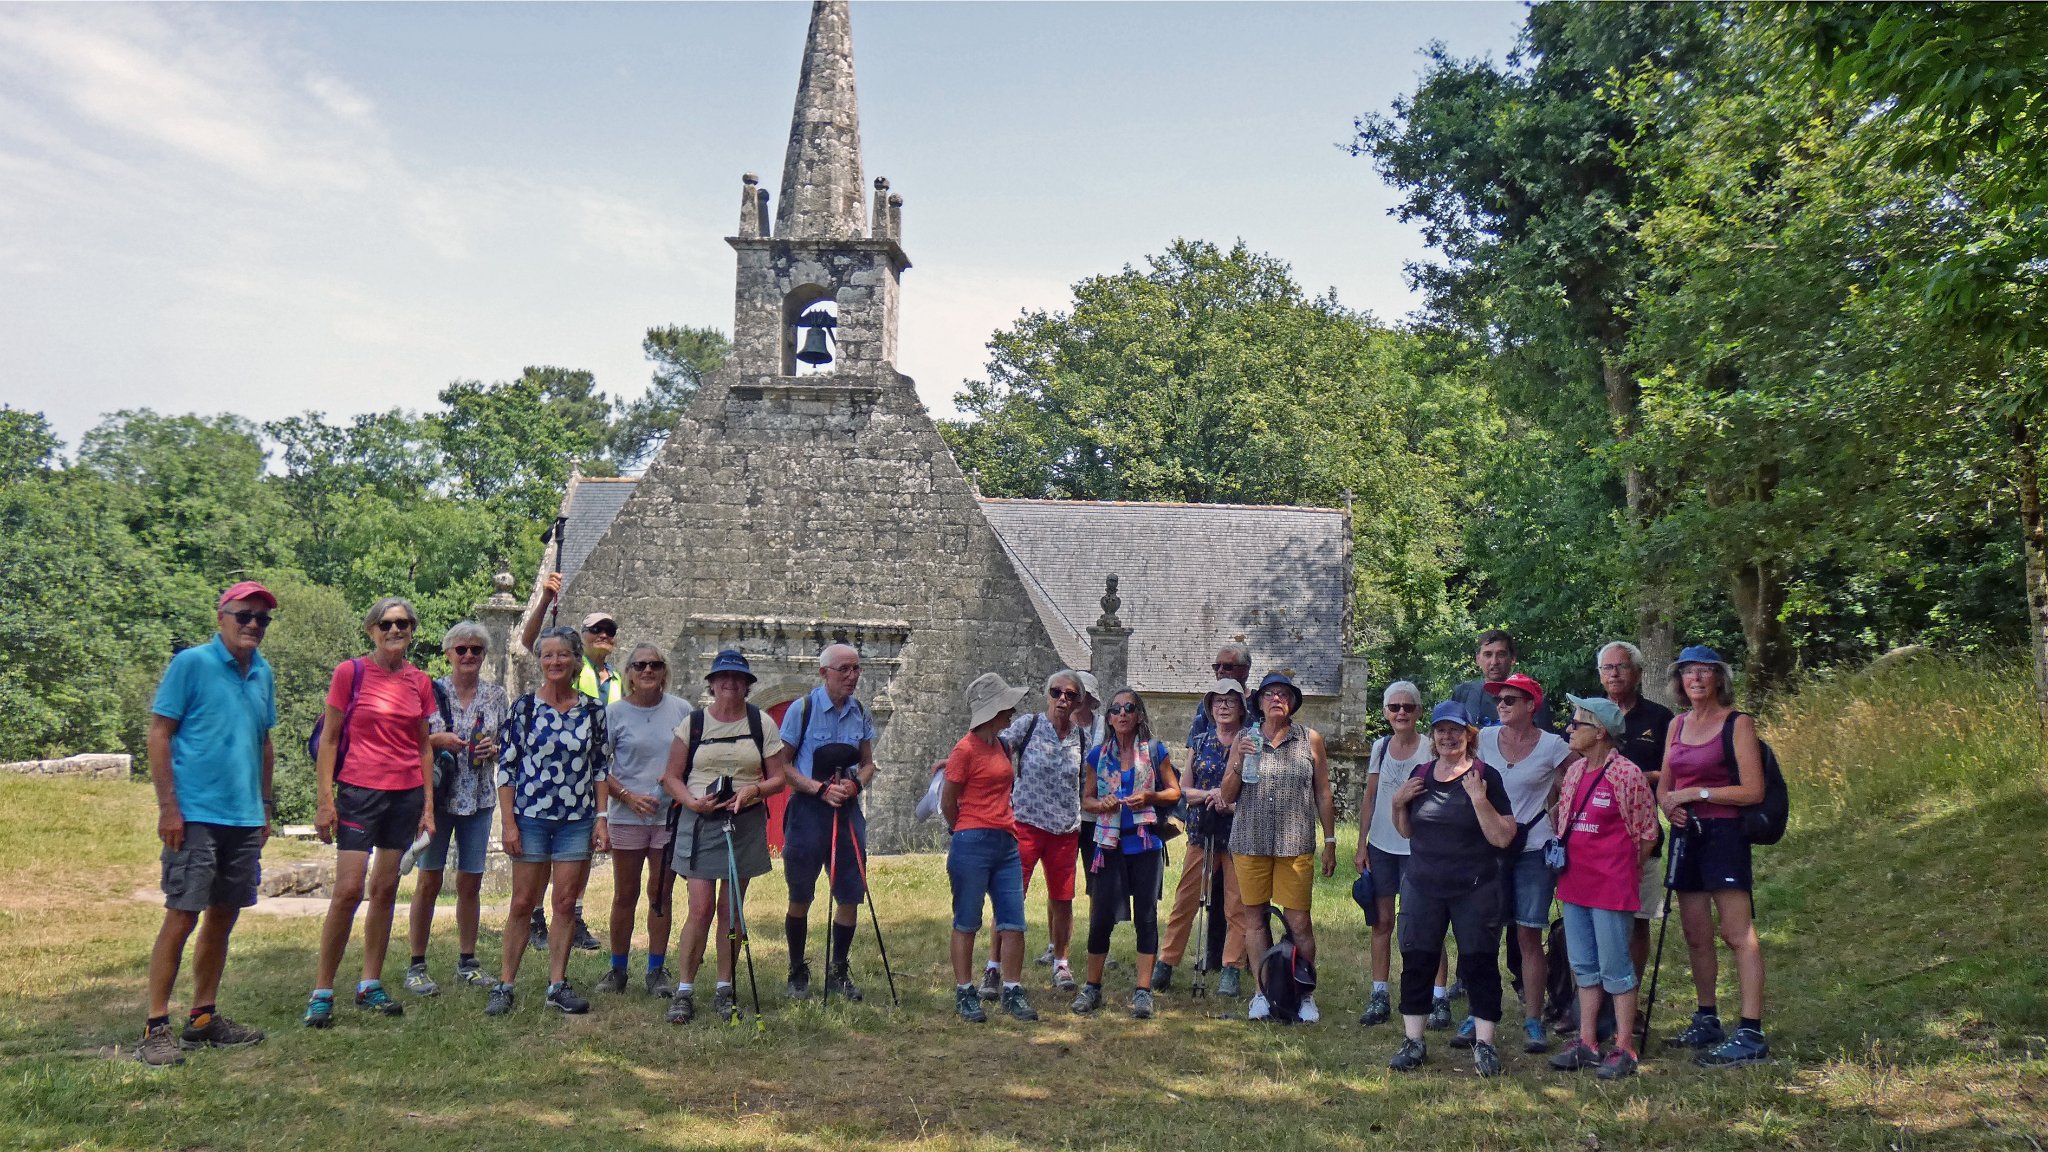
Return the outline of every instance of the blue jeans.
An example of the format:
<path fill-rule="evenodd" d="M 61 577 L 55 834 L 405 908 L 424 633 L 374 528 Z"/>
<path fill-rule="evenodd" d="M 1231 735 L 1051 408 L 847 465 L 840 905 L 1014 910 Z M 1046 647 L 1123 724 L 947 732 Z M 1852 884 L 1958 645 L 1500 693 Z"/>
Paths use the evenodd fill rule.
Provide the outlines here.
<path fill-rule="evenodd" d="M 947 857 L 947 869 L 953 893 L 953 926 L 956 931 L 973 933 L 980 929 L 984 898 L 993 902 L 996 932 L 1025 930 L 1024 898 L 1021 859 L 1015 835 L 1007 831 L 992 829 L 971 829 L 953 834 Z"/>
<path fill-rule="evenodd" d="M 455 815 L 445 812 L 436 812 L 436 829 L 428 845 L 416 859 L 420 871 L 437 872 L 445 869 L 452 836 L 456 850 L 458 869 L 462 873 L 481 875 L 486 871 L 487 855 L 494 810 L 484 809 L 468 815 Z"/>
<path fill-rule="evenodd" d="M 591 859 L 595 820 L 595 815 L 576 820 L 553 820 L 514 816 L 522 843 L 517 860 L 522 863 L 578 862 Z"/>
<path fill-rule="evenodd" d="M 1562 908 L 1568 954 L 1576 985 L 1582 989 L 1599 985 L 1612 995 L 1620 995 L 1635 990 L 1637 980 L 1629 947 L 1635 919 L 1633 912 L 1591 908 L 1564 901 Z"/>

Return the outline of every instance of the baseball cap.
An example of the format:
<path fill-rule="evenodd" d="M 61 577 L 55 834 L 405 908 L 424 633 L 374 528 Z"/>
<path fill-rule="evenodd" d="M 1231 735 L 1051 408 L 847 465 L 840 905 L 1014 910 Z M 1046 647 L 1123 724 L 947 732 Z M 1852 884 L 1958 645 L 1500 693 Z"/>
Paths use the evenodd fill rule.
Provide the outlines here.
<path fill-rule="evenodd" d="M 1499 695 L 1504 689 L 1513 688 L 1531 696 L 1535 706 L 1540 707 L 1545 699 L 1545 694 L 1540 684 L 1531 677 L 1522 673 L 1515 673 L 1499 681 L 1489 681 L 1484 686 L 1484 690 L 1490 695 Z"/>
<path fill-rule="evenodd" d="M 597 624 L 602 623 L 613 623 L 616 627 L 616 621 L 611 614 L 601 611 L 589 613 L 583 620 L 580 626 L 582 630 L 587 630 Z"/>
<path fill-rule="evenodd" d="M 255 581 L 242 581 L 225 590 L 220 596 L 217 605 L 217 610 L 224 607 L 231 602 L 243 600 L 257 601 L 274 610 L 278 607 L 276 597 L 266 587 Z"/>

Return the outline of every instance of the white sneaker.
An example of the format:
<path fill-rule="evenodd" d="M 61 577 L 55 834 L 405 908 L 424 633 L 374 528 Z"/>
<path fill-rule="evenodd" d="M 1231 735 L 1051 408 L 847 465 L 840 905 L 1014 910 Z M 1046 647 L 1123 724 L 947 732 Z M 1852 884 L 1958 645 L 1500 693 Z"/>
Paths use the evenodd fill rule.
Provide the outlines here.
<path fill-rule="evenodd" d="M 413 870 L 419 853 L 423 851 L 429 844 L 432 838 L 431 834 L 422 831 L 415 840 L 402 853 L 399 864 L 399 874 L 402 878 Z"/>
<path fill-rule="evenodd" d="M 1250 1003 L 1247 1016 L 1247 1020 L 1267 1020 L 1270 1016 L 1270 1006 L 1266 997 L 1262 994 L 1255 994 Z"/>
<path fill-rule="evenodd" d="M 1301 1024 L 1313 1024 L 1319 1022 L 1320 1014 L 1312 996 L 1303 998 L 1298 1008 L 1298 1019 Z"/>

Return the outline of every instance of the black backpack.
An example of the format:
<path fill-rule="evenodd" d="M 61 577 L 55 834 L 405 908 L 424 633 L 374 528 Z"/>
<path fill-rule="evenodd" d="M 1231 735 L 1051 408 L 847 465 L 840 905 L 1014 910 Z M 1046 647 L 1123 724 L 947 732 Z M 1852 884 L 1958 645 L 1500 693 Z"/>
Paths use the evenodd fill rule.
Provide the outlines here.
<path fill-rule="evenodd" d="M 1752 845 L 1775 845 L 1784 837 L 1789 818 L 1789 791 L 1775 752 L 1759 735 L 1758 739 L 1766 790 L 1760 803 L 1739 808 L 1742 831 Z M 1721 745 L 1725 764 L 1729 766 L 1732 784 L 1740 783 L 1734 745 L 1734 718 L 1746 714 L 1738 711 L 1732 714 L 1722 728 Z"/>
<path fill-rule="evenodd" d="M 1283 932 L 1281 938 L 1268 949 L 1261 961 L 1260 984 L 1270 1009 L 1270 1020 L 1277 1023 L 1298 1023 L 1302 1001 L 1313 993 L 1318 980 L 1314 964 L 1301 955 L 1291 930 L 1284 916 L 1280 916 Z M 1268 908 L 1269 918 L 1277 914 Z"/>

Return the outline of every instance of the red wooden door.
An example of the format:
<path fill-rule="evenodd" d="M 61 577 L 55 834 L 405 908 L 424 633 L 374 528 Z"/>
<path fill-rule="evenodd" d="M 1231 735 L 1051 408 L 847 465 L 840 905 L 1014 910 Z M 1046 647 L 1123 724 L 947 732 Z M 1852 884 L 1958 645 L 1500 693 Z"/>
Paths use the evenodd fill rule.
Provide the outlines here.
<path fill-rule="evenodd" d="M 768 837 L 771 854 L 779 858 L 783 845 L 783 816 L 791 790 L 784 788 L 768 798 L 765 803 L 769 811 Z M 767 708 L 765 715 L 779 728 L 785 714 L 794 701 L 785 701 Z"/>

